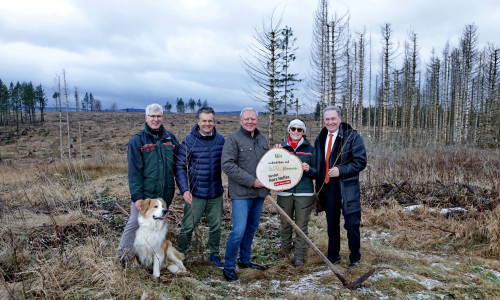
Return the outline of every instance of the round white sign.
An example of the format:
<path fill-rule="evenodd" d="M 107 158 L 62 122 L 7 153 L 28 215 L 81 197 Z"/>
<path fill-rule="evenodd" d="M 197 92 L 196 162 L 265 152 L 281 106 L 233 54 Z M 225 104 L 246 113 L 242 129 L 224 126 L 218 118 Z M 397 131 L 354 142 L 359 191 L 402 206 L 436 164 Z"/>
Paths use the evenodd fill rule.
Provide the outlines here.
<path fill-rule="evenodd" d="M 282 148 L 272 148 L 263 155 L 257 166 L 256 171 L 257 177 L 266 188 L 277 191 L 283 191 L 292 188 L 299 183 L 303 174 L 303 171 L 301 166 L 302 162 L 297 156 Z"/>

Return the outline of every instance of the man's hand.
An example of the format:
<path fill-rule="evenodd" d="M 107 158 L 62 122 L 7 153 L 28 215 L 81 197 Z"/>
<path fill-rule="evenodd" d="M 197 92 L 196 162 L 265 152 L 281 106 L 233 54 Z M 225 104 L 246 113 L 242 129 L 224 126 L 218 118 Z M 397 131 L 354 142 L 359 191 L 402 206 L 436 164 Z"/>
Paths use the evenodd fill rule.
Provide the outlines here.
<path fill-rule="evenodd" d="M 338 167 L 333 167 L 335 168 L 330 169 L 328 173 L 328 176 L 331 177 L 338 177 L 340 175 L 340 171 L 339 171 Z"/>
<path fill-rule="evenodd" d="M 306 163 L 305 162 L 301 164 L 302 168 L 302 170 L 307 172 L 308 170 L 309 172 L 310 166 Z"/>
<path fill-rule="evenodd" d="M 140 206 L 143 200 L 136 200 L 134 203 L 137 210 L 139 211 L 141 210 Z"/>
<path fill-rule="evenodd" d="M 183 196 L 184 200 L 190 204 L 192 204 L 192 195 L 190 191 L 185 191 L 183 194 Z"/>
<path fill-rule="evenodd" d="M 257 179 L 256 179 L 253 185 L 254 188 L 261 188 L 265 186 L 259 181 L 261 180 Z"/>

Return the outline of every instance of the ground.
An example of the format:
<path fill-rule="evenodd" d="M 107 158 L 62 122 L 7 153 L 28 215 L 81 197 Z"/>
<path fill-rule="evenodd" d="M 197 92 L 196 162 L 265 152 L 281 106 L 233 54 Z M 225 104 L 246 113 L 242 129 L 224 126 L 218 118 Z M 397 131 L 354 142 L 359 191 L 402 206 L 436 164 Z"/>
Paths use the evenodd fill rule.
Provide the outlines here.
<path fill-rule="evenodd" d="M 126 219 L 130 203 L 127 180 L 126 147 L 129 138 L 143 127 L 144 117 L 139 113 L 63 113 L 61 123 L 57 112 L 48 112 L 46 123 L 20 127 L 18 134 L 13 127 L 0 127 L 0 223 L 1 241 L 0 245 L 1 298 L 46 298 L 123 299 L 145 297 L 149 299 L 211 299 L 224 298 L 247 299 L 488 299 L 500 298 L 500 207 L 499 203 L 500 163 L 499 150 L 483 150 L 465 146 L 404 149 L 389 143 L 372 142 L 364 127 L 360 131 L 367 147 L 369 166 L 361 174 L 363 216 L 362 223 L 362 261 L 358 268 L 348 269 L 347 239 L 342 231 L 342 262 L 335 266 L 349 280 L 354 280 L 373 269 L 374 273 L 356 290 L 346 289 L 316 253 L 309 249 L 306 264 L 295 269 L 288 258 L 276 258 L 279 248 L 279 218 L 272 206 L 266 202 L 253 246 L 252 261 L 266 267 L 266 271 L 238 270 L 239 280 L 230 284 L 225 281 L 220 270 L 207 262 L 207 228 L 204 219 L 195 232 L 193 245 L 186 263 L 189 274 L 173 275 L 164 270 L 158 283 L 153 280 L 149 272 L 132 261 L 125 270 L 116 262 L 115 253 Z M 180 140 L 188 133 L 196 118 L 194 114 L 168 114 L 163 122 Z M 327 243 L 325 214 L 312 214 L 308 233 L 319 249 L 326 252 Z M 183 201 L 177 194 L 169 215 L 170 227 L 169 237 L 175 244 L 181 221 Z M 219 115 L 216 120 L 217 129 L 225 136 L 239 127 L 236 115 Z M 221 250 L 223 254 L 231 223 L 230 202 L 225 192 Z M 320 124 L 307 115 L 306 120 L 310 140 L 318 134 Z M 290 117 L 278 118 L 276 135 L 281 140 Z M 261 115 L 259 127 L 266 133 L 267 117 Z M 70 121 L 70 133 L 68 138 L 66 119 Z M 61 159 L 61 131 L 63 155 Z"/>

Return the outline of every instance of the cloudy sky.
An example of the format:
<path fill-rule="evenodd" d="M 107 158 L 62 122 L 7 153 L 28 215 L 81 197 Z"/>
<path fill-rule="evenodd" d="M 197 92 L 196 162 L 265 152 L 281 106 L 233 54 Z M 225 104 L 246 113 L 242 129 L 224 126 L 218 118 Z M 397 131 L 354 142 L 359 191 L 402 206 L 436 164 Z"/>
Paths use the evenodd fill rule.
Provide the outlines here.
<path fill-rule="evenodd" d="M 30 81 L 35 85 L 42 84 L 49 99 L 49 107 L 54 105 L 52 97 L 55 87 L 55 77 L 65 69 L 69 87 L 73 90 L 75 86 L 82 92 L 90 92 L 108 109 L 113 102 L 120 108 L 141 108 L 154 101 L 164 105 L 167 100 L 175 106 L 176 97 L 206 100 L 218 111 L 239 110 L 247 105 L 263 110 L 263 103 L 252 102 L 245 92 L 252 83 L 241 64 L 241 58 L 246 56 L 256 28 L 261 28 L 263 21 L 268 20 L 274 8 L 283 15 L 283 24 L 291 27 L 297 39 L 298 52 L 294 72 L 305 78 L 308 74 L 313 16 L 318 4 L 317 0 L 70 0 L 10 0 L 0 2 L 0 78 L 4 83 Z M 349 11 L 352 32 L 366 30 L 367 35 L 372 35 L 373 57 L 378 56 L 380 43 L 380 26 L 387 22 L 392 24 L 394 43 L 402 46 L 410 29 L 418 34 L 420 42 L 420 54 L 424 62 L 434 48 L 438 56 L 448 40 L 451 46 L 457 45 L 465 25 L 475 23 L 478 27 L 480 48 L 488 42 L 500 47 L 500 0 L 330 0 L 330 10 L 342 15 Z M 297 95 L 304 100 L 304 108 L 310 107 L 306 93 L 298 91 Z"/>

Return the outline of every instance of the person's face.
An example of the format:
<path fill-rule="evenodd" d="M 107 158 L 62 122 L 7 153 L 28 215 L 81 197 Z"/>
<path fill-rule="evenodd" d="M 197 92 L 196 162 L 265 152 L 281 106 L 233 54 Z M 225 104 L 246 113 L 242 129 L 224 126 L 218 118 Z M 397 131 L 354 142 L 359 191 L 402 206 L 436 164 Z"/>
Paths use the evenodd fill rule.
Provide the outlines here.
<path fill-rule="evenodd" d="M 330 133 L 337 131 L 341 122 L 341 116 L 339 116 L 336 110 L 329 110 L 325 112 L 324 116 L 325 126 Z"/>
<path fill-rule="evenodd" d="M 159 127 L 160 129 L 162 123 L 163 117 L 160 111 L 150 111 L 145 117 L 147 123 L 151 129 L 155 130 L 159 130 Z"/>
<path fill-rule="evenodd" d="M 258 123 L 257 114 L 253 111 L 244 111 L 242 117 L 241 119 L 240 117 L 240 123 L 242 127 L 246 130 L 250 132 L 253 132 L 256 128 Z"/>
<path fill-rule="evenodd" d="M 291 126 L 290 129 L 289 133 L 291 138 L 293 141 L 297 141 L 301 139 L 304 133 L 303 128 L 299 125 L 296 124 L 296 125 Z"/>
<path fill-rule="evenodd" d="M 200 128 L 201 133 L 204 135 L 209 135 L 212 131 L 214 127 L 214 114 L 210 113 L 205 113 L 201 112 L 199 117 L 198 124 Z"/>

